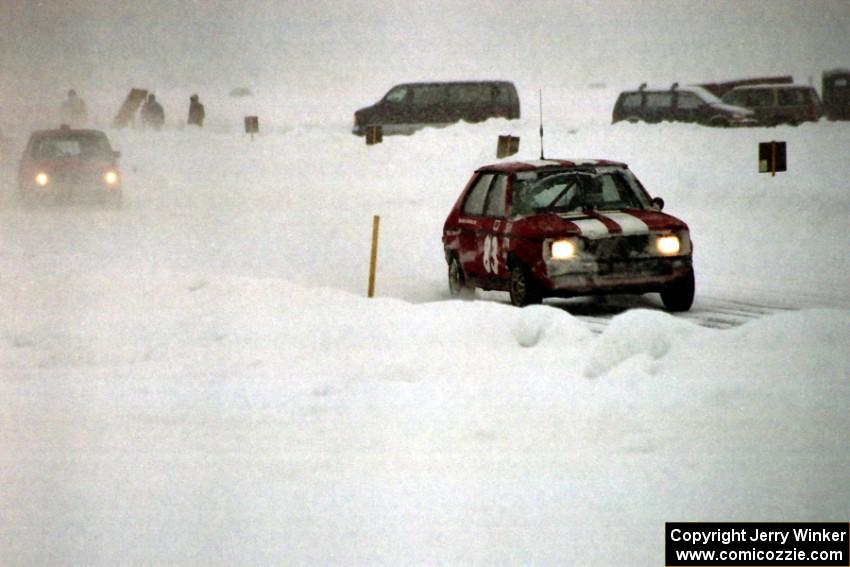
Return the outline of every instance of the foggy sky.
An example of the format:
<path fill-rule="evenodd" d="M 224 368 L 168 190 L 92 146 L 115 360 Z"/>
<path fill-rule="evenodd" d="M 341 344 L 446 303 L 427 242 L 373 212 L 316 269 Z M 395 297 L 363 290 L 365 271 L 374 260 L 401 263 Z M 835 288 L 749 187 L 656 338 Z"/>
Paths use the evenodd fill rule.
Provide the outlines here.
<path fill-rule="evenodd" d="M 720 80 L 755 74 L 793 74 L 798 82 L 818 81 L 823 69 L 850 66 L 850 2 L 733 1 L 729 2 L 585 2 L 558 1 L 498 2 L 353 0 L 349 1 L 189 0 L 0 0 L 0 39 L 4 98 L 33 92 L 62 92 L 71 85 L 90 90 L 104 84 L 127 86 L 135 83 L 180 86 L 284 85 L 294 89 L 331 89 L 340 81 L 368 84 L 432 79 L 501 78 L 525 82 L 587 85 L 591 82 L 630 85 L 646 80 L 659 82 Z"/>

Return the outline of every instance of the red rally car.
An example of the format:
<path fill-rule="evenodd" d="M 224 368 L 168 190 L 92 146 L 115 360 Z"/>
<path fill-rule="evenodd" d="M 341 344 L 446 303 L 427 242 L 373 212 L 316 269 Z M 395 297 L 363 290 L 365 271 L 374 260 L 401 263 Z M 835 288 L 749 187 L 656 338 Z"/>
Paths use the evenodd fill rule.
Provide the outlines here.
<path fill-rule="evenodd" d="M 603 160 L 547 160 L 501 163 L 482 167 L 474 173 L 445 222 L 443 240 L 451 294 L 458 295 L 476 288 L 509 291 L 512 304 L 520 306 L 541 302 L 544 297 L 623 293 L 659 292 L 666 308 L 671 311 L 686 311 L 691 307 L 694 295 L 694 274 L 692 264 L 692 246 L 688 226 L 680 220 L 662 212 L 663 200 L 650 196 L 626 164 Z"/>
<path fill-rule="evenodd" d="M 23 204 L 81 202 L 100 202 L 115 205 L 120 205 L 122 179 L 117 163 L 120 152 L 113 151 L 106 134 L 99 130 L 75 129 L 64 126 L 58 129 L 37 131 L 32 133 L 19 164 L 18 175 L 18 195 Z"/>

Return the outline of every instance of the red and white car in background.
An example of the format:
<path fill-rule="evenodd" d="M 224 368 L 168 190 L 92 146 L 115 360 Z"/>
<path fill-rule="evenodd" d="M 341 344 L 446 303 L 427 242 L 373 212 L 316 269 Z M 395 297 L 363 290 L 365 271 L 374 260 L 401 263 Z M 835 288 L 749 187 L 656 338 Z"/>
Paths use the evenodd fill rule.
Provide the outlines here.
<path fill-rule="evenodd" d="M 117 162 L 120 152 L 113 151 L 106 134 L 98 130 L 76 129 L 63 126 L 58 129 L 37 131 L 32 133 L 19 164 L 18 175 L 18 197 L 23 204 L 37 204 L 79 202 L 98 202 L 116 206 L 120 205 L 122 196 L 122 178 Z"/>
<path fill-rule="evenodd" d="M 443 240 L 448 269 L 449 285 L 452 295 L 468 293 L 474 288 L 509 291 L 512 303 L 519 306 L 537 303 L 550 296 L 563 297 L 612 293 L 639 293 L 659 292 L 666 309 L 673 311 L 686 311 L 691 307 L 694 295 L 694 274 L 692 264 L 692 246 L 688 226 L 681 220 L 662 212 L 663 200 L 650 196 L 626 164 L 607 160 L 545 160 L 503 163 L 481 167 L 472 176 L 445 222 Z"/>

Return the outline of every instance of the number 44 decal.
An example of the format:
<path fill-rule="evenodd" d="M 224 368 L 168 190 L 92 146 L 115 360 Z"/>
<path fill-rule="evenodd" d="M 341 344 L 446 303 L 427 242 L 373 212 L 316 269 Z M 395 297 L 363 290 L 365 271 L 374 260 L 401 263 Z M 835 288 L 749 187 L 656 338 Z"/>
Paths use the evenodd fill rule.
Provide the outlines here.
<path fill-rule="evenodd" d="M 489 273 L 497 274 L 499 269 L 498 256 L 498 240 L 496 235 L 486 235 L 484 242 L 484 248 L 483 263 L 485 271 Z"/>

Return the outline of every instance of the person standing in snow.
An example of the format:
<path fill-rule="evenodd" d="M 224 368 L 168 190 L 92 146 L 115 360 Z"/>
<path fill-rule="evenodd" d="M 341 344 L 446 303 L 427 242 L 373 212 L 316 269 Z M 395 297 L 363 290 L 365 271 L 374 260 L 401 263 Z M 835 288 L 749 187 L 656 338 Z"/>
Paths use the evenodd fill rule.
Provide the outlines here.
<path fill-rule="evenodd" d="M 142 126 L 160 130 L 164 124 L 164 111 L 161 105 L 156 101 L 155 94 L 149 94 L 145 103 L 140 110 L 140 115 Z"/>
<path fill-rule="evenodd" d="M 202 128 L 205 117 L 205 110 L 203 104 L 199 103 L 198 95 L 196 93 L 190 97 L 190 104 L 188 118 L 188 125 L 195 125 Z"/>
<path fill-rule="evenodd" d="M 61 109 L 61 122 L 70 126 L 80 126 L 85 124 L 88 118 L 86 105 L 83 99 L 79 97 L 74 89 L 70 89 L 67 94 L 67 98 L 63 103 Z"/>

